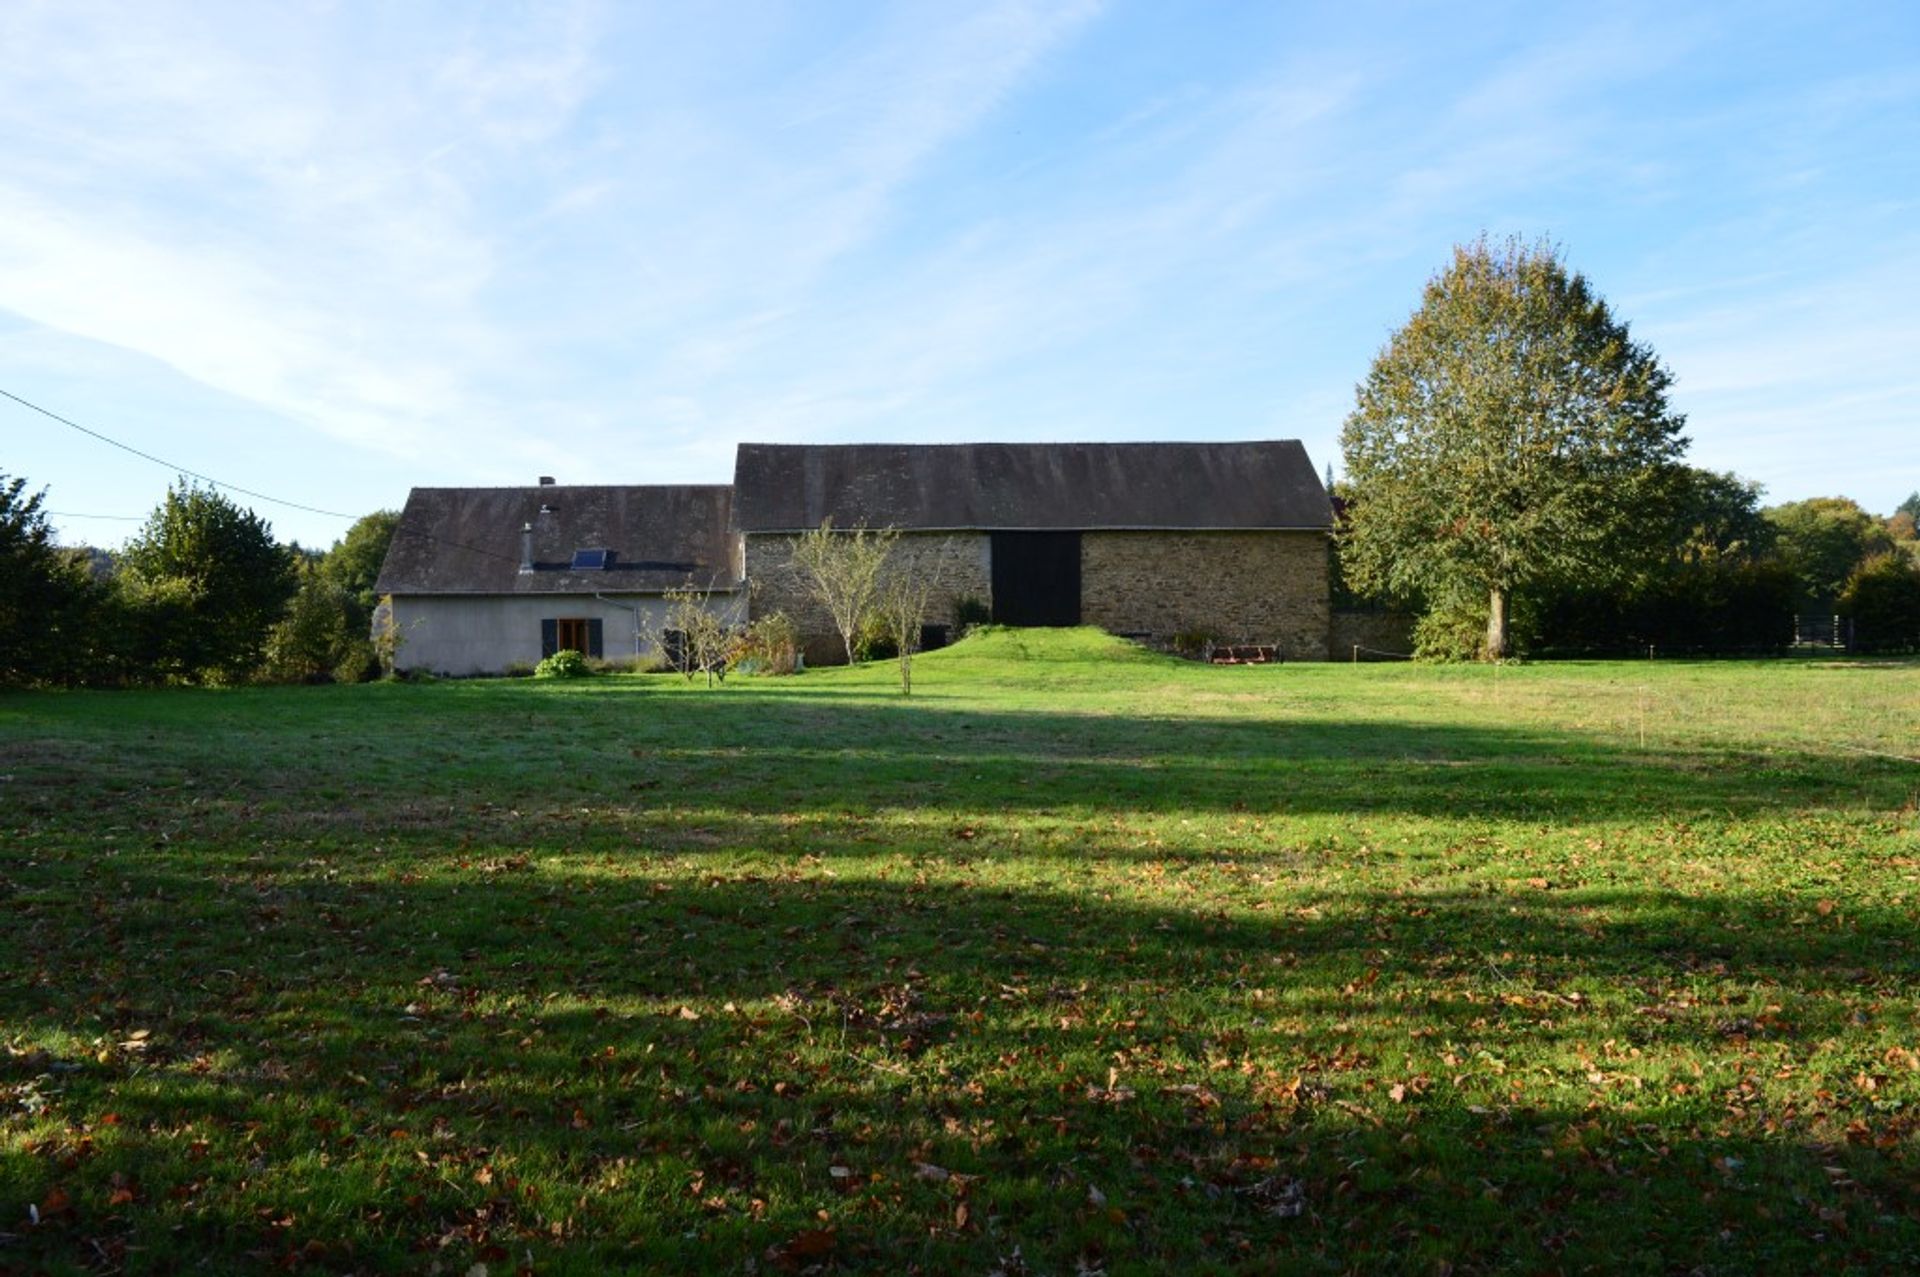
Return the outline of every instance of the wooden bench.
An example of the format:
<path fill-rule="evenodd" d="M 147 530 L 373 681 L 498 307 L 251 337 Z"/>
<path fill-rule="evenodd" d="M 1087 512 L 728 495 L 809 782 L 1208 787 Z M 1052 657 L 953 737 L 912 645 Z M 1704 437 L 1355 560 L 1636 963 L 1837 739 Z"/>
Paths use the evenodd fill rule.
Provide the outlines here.
<path fill-rule="evenodd" d="M 1277 645 L 1245 644 L 1219 644 L 1211 647 L 1207 658 L 1211 664 L 1231 665 L 1280 663 L 1283 659 Z"/>

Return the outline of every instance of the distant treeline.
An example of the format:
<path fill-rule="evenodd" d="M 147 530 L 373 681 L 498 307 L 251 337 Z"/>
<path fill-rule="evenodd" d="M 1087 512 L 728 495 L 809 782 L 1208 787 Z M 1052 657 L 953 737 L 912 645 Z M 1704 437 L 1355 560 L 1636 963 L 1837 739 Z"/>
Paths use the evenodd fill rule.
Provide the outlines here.
<path fill-rule="evenodd" d="M 1920 651 L 1920 492 L 1910 496 L 1888 517 L 1877 516 L 1846 497 L 1822 497 L 1763 508 L 1758 486 L 1731 474 L 1686 468 L 1678 473 L 1663 515 L 1646 521 L 1635 564 L 1605 584 L 1567 578 L 1516 599 L 1513 624 L 1516 651 L 1536 657 L 1659 653 L 1725 655 L 1780 653 L 1794 645 L 1796 616 L 1846 617 L 1858 651 L 1893 653 Z M 1451 609 L 1445 600 L 1361 598 L 1345 585 L 1335 541 L 1335 604 L 1391 606 L 1420 616 L 1420 647 L 1430 657 L 1472 656 L 1485 628 L 1484 604 L 1474 597 Z M 1343 519 L 1352 513 L 1343 488 L 1334 488 Z"/>
<path fill-rule="evenodd" d="M 382 657 L 370 635 L 376 578 L 398 519 L 392 511 L 367 515 L 325 552 L 277 543 L 268 523 L 216 491 L 183 480 L 170 489 L 134 538 L 119 552 L 56 546 L 43 509 L 44 492 L 29 492 L 25 479 L 0 476 L 0 684 L 53 686 L 121 686 L 172 683 L 359 681 L 380 675 Z"/>

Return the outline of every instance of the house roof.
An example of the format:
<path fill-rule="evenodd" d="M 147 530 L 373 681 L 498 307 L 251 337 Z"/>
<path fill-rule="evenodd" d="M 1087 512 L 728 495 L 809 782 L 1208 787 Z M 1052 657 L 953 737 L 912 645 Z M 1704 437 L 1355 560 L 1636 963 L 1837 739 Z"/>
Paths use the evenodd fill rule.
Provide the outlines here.
<path fill-rule="evenodd" d="M 723 485 L 615 486 L 544 486 L 503 488 L 415 488 L 410 492 L 375 588 L 385 594 L 548 594 L 657 593 L 685 586 L 730 590 L 738 587 L 730 526 L 732 488 Z M 605 569 L 574 568 L 577 551 L 608 550 Z M 521 573 L 523 526 L 532 525 L 532 572 Z"/>
<path fill-rule="evenodd" d="M 816 527 L 828 517 L 840 528 L 861 524 L 925 530 L 1326 529 L 1332 523 L 1327 493 L 1299 441 L 1219 443 L 885 444 L 821 445 L 741 444 L 736 457 L 734 523 L 742 532 L 789 532 Z"/>

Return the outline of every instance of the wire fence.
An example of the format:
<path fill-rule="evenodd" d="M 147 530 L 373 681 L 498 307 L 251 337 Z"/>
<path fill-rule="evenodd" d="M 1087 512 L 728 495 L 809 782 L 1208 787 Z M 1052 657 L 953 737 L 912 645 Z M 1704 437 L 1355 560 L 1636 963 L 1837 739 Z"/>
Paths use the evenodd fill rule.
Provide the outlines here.
<path fill-rule="evenodd" d="M 1352 644 L 1351 649 L 1351 663 L 1394 661 L 1410 661 L 1415 659 L 1415 653 L 1383 650 L 1360 644 Z"/>

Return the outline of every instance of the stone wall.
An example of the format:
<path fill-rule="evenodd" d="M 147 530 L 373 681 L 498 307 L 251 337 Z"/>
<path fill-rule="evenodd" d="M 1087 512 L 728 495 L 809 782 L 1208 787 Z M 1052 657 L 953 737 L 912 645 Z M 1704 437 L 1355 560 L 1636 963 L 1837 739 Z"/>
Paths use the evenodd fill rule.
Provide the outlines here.
<path fill-rule="evenodd" d="M 1385 659 L 1412 655 L 1415 618 L 1409 614 L 1387 611 L 1337 610 L 1332 613 L 1329 646 L 1329 658 L 1338 662 L 1355 660 L 1355 647 L 1366 649 L 1358 654 L 1359 661 Z"/>
<path fill-rule="evenodd" d="M 1181 633 L 1203 633 L 1225 642 L 1275 644 L 1287 660 L 1325 660 L 1329 641 L 1329 596 L 1327 537 L 1321 532 L 1140 532 L 1086 532 L 1082 539 L 1082 620 L 1119 634 L 1143 634 L 1164 642 Z"/>
<path fill-rule="evenodd" d="M 795 537 L 787 534 L 750 534 L 744 537 L 745 574 L 751 589 L 750 616 L 758 617 L 782 610 L 793 620 L 802 637 L 808 664 L 837 664 L 845 661 L 844 645 L 829 613 L 807 590 L 792 569 L 791 558 Z M 936 573 L 937 584 L 928 606 L 928 624 L 951 624 L 956 601 L 967 597 L 990 603 L 989 539 L 982 533 L 903 533 L 892 552 L 907 559 L 914 571 Z"/>

